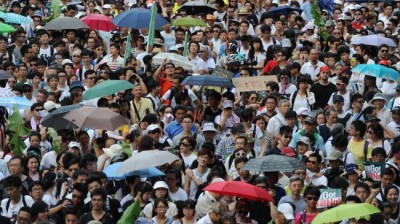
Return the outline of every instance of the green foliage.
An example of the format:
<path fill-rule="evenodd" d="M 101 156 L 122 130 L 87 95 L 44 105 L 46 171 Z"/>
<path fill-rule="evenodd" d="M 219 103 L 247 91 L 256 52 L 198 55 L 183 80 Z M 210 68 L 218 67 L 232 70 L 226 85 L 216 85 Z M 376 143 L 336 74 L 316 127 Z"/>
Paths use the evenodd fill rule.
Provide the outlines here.
<path fill-rule="evenodd" d="M 322 18 L 321 16 L 322 14 L 320 9 L 316 1 L 312 4 L 311 13 L 312 11 L 312 16 L 314 20 L 314 25 L 315 25 L 320 28 L 321 28 L 320 32 L 320 36 L 322 37 L 324 41 L 327 41 L 329 34 L 326 28 L 325 23 Z"/>
<path fill-rule="evenodd" d="M 9 143 L 9 145 L 14 154 L 18 156 L 22 154 L 22 152 L 26 147 L 26 146 L 20 137 L 24 136 L 28 136 L 32 133 L 31 132 L 28 128 L 24 126 L 24 122 L 19 112 L 18 108 L 15 104 L 12 109 L 13 111 L 12 115 L 9 118 L 9 124 L 8 129 L 13 133 Z"/>
<path fill-rule="evenodd" d="M 56 153 L 57 154 L 59 153 L 60 149 L 60 142 L 58 138 L 58 136 L 56 132 L 53 128 L 48 128 L 48 131 L 49 135 L 53 140 L 53 149 Z"/>
<path fill-rule="evenodd" d="M 139 198 L 141 193 L 139 192 L 137 197 L 135 198 L 135 202 L 128 207 L 124 212 L 121 218 L 120 219 L 117 223 L 118 224 L 128 224 L 135 223 L 136 219 L 138 219 L 139 216 L 141 211 Z"/>
<path fill-rule="evenodd" d="M 121 146 L 124 153 L 128 155 L 129 158 L 132 154 L 131 151 L 130 144 L 129 144 L 124 141 L 125 142 L 122 142 Z"/>
<path fill-rule="evenodd" d="M 62 4 L 61 0 L 52 0 L 51 3 L 50 10 L 51 8 L 51 14 L 46 20 L 46 22 L 49 22 L 54 19 L 59 17 L 61 13 L 61 10 Z"/>

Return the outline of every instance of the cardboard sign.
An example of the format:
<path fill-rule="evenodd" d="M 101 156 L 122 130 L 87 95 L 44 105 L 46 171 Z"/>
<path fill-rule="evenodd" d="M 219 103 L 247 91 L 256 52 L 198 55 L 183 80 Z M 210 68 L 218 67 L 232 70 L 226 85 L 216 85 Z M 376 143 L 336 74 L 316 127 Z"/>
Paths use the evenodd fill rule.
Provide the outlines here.
<path fill-rule="evenodd" d="M 273 81 L 278 82 L 276 75 L 270 75 L 268 76 L 246 77 L 232 78 L 232 81 L 235 87 L 236 91 L 242 92 L 255 91 L 265 91 L 266 89 L 266 85 L 269 81 Z"/>
<path fill-rule="evenodd" d="M 385 163 L 381 163 L 365 161 L 363 162 L 364 166 L 364 169 L 366 173 L 366 176 L 371 178 L 372 179 L 377 183 L 380 183 L 381 181 L 381 174 L 384 169 L 385 169 L 386 165 Z"/>
<path fill-rule="evenodd" d="M 229 71 L 225 69 L 220 66 L 217 65 L 214 70 L 213 69 L 212 75 L 215 75 L 220 77 L 224 77 L 230 79 L 234 76 L 234 73 Z"/>
<path fill-rule="evenodd" d="M 321 194 L 319 199 L 317 203 L 317 208 L 323 208 L 332 207 L 340 204 L 342 199 L 341 194 L 341 190 L 339 189 L 327 188 L 325 189 L 320 189 Z"/>

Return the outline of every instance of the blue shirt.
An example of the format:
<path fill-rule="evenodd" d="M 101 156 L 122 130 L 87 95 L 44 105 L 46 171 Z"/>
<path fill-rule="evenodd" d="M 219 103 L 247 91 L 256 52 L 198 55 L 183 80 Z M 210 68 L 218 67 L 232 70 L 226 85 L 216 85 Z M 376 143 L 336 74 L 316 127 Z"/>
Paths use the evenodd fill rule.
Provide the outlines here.
<path fill-rule="evenodd" d="M 297 143 L 299 140 L 304 134 L 300 134 L 302 133 L 302 131 L 298 131 L 300 132 L 295 133 L 293 137 L 293 138 L 289 144 L 289 147 L 296 149 Z M 318 134 L 315 135 L 317 135 L 317 139 L 314 144 L 315 149 L 319 149 L 320 150 L 325 151 L 324 147 L 325 145 L 323 138 Z"/>
<path fill-rule="evenodd" d="M 175 120 L 168 124 L 165 129 L 165 133 L 167 134 L 168 138 L 172 139 L 176 136 L 182 132 L 183 132 L 183 126 Z M 197 128 L 195 124 L 193 124 L 191 128 L 191 132 L 192 131 L 196 133 L 198 132 Z"/>

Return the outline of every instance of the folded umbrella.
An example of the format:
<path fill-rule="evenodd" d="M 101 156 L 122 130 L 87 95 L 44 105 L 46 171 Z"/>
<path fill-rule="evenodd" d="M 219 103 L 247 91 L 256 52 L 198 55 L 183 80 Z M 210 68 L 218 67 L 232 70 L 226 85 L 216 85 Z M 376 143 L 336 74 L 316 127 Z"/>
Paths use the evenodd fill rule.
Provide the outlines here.
<path fill-rule="evenodd" d="M 66 114 L 71 111 L 78 109 L 82 107 L 82 105 L 78 104 L 73 104 L 75 105 L 71 105 L 60 107 L 50 113 L 44 117 L 41 123 L 43 126 L 47 127 L 51 127 L 55 129 L 55 130 L 68 129 L 74 129 L 78 127 L 78 126 L 63 117 Z"/>
<path fill-rule="evenodd" d="M 122 164 L 117 171 L 117 174 L 122 174 L 147 168 L 160 166 L 169 163 L 171 163 L 179 159 L 178 157 L 170 152 L 166 151 L 152 150 L 147 150 L 133 155 L 129 158 L 126 160 L 122 162 Z"/>
<path fill-rule="evenodd" d="M 124 117 L 119 114 L 114 112 L 107 108 L 87 107 L 83 107 L 72 111 L 62 117 L 70 121 L 76 125 L 81 128 L 87 128 L 98 129 L 109 130 L 113 131 L 124 125 L 128 124 L 127 123 Z"/>
<path fill-rule="evenodd" d="M 115 17 L 112 21 L 116 26 L 137 29 L 149 28 L 150 21 L 151 15 L 151 10 L 147 9 L 140 8 L 136 8 L 124 12 Z M 157 14 L 156 17 L 155 24 L 155 28 L 160 30 L 165 25 L 169 23 L 168 21 L 163 18 L 160 14 Z"/>
<path fill-rule="evenodd" d="M 371 46 L 376 46 L 378 47 L 384 44 L 388 46 L 389 47 L 396 47 L 396 44 L 392 39 L 380 36 L 381 35 L 366 35 L 368 36 L 364 36 L 353 38 L 355 39 L 351 41 L 351 45 L 352 44 L 356 45 L 363 44 Z"/>
<path fill-rule="evenodd" d="M 113 30 L 117 27 L 116 26 L 109 17 L 102 14 L 91 14 L 80 19 L 82 21 L 87 24 L 90 28 L 96 30 L 100 30 L 108 32 Z"/>
<path fill-rule="evenodd" d="M 242 169 L 247 170 L 249 170 L 257 172 L 274 172 L 278 171 L 287 172 L 291 172 L 297 169 L 304 169 L 306 168 L 305 164 L 301 161 L 295 158 L 285 156 L 281 155 L 267 155 L 269 156 L 264 156 L 249 160 L 246 164 Z"/>
<path fill-rule="evenodd" d="M 89 26 L 77 18 L 75 17 L 60 17 L 52 20 L 44 26 L 44 29 L 47 30 L 58 30 L 77 29 L 89 29 Z"/>
<path fill-rule="evenodd" d="M 382 65 L 376 64 L 360 64 L 358 65 L 351 70 L 354 72 L 359 73 L 365 75 L 372 76 L 377 78 L 381 78 L 388 79 L 395 81 L 399 81 L 400 79 L 400 75 L 399 71 L 396 70 Z"/>
<path fill-rule="evenodd" d="M 343 204 L 333 208 L 331 208 L 321 213 L 320 213 L 313 219 L 312 224 L 334 223 L 342 220 L 346 220 L 352 218 L 356 218 L 366 216 L 377 213 L 381 212 L 378 208 L 371 204 L 367 203 L 358 203 L 356 204 Z"/>
<path fill-rule="evenodd" d="M 225 181 L 223 182 L 218 182 L 212 183 L 205 188 L 203 189 L 206 191 L 214 192 L 219 194 L 233 196 L 241 198 L 244 198 L 252 200 L 273 201 L 273 197 L 264 189 L 258 187 L 241 181 Z"/>
<path fill-rule="evenodd" d="M 216 76 L 212 75 L 200 75 L 196 76 L 190 76 L 186 78 L 182 81 L 182 85 L 187 85 L 206 86 L 213 86 L 229 88 L 234 86 L 230 79 L 223 77 Z"/>
<path fill-rule="evenodd" d="M 109 180 L 124 179 L 129 176 L 139 176 L 142 178 L 144 178 L 156 176 L 164 176 L 165 174 L 161 171 L 158 169 L 154 167 L 145 168 L 143 169 L 125 173 L 121 174 L 117 174 L 117 171 L 122 164 L 122 162 L 119 162 L 112 164 L 104 168 L 103 172 L 107 175 L 107 179 Z"/>
<path fill-rule="evenodd" d="M 110 95 L 124 90 L 131 89 L 133 85 L 129 81 L 123 80 L 108 80 L 96 85 L 83 93 L 83 100 L 88 100 L 93 99 L 99 97 Z"/>

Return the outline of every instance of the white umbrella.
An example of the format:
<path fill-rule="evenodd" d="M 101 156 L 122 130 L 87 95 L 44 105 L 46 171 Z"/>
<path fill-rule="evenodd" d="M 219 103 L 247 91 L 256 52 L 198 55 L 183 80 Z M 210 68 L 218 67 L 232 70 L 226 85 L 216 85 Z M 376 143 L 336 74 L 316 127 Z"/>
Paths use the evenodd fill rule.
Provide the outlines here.
<path fill-rule="evenodd" d="M 167 163 L 171 163 L 179 159 L 178 157 L 170 152 L 166 151 L 152 150 L 147 150 L 133 155 L 128 159 L 123 162 L 122 163 L 118 170 L 116 174 L 122 174 L 130 172 L 147 168 L 159 166 L 163 165 Z"/>
<path fill-rule="evenodd" d="M 381 35 L 369 35 L 367 36 L 363 36 L 355 38 L 351 42 L 351 44 L 357 45 L 359 44 L 363 44 L 371 46 L 375 46 L 379 47 L 380 45 L 385 44 L 389 47 L 396 47 L 396 44 L 392 39 L 380 36 Z"/>
<path fill-rule="evenodd" d="M 193 66 L 193 63 L 186 57 L 184 57 L 180 55 L 172 53 L 166 53 L 160 52 L 153 57 L 153 64 L 157 65 L 161 65 L 164 59 L 167 58 L 173 63 L 176 67 L 179 66 L 183 67 L 185 70 L 191 70 Z"/>
<path fill-rule="evenodd" d="M 17 96 L 12 92 L 11 91 L 10 89 L 2 88 L 0 88 L 0 98 L 9 98 Z"/>

